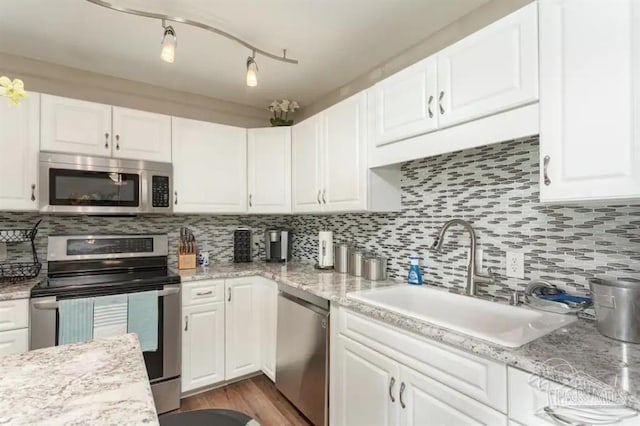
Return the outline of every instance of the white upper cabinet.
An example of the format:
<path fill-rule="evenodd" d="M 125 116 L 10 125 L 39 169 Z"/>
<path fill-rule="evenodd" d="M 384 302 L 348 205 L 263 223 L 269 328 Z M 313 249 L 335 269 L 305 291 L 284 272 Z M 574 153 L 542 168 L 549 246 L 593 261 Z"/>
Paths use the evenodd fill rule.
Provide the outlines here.
<path fill-rule="evenodd" d="M 16 106 L 9 106 L 4 98 L 0 99 L 0 210 L 38 210 L 38 187 L 38 162 L 39 140 L 39 110 L 40 94 L 30 92 L 28 97 Z"/>
<path fill-rule="evenodd" d="M 540 2 L 540 201 L 549 202 L 639 198 L 640 191 L 640 3 L 635 0 L 545 0 Z"/>
<path fill-rule="evenodd" d="M 538 100 L 538 66 L 537 3 L 533 2 L 521 9 L 461 40 L 438 53 L 438 107 L 440 128 L 492 114 Z"/>
<path fill-rule="evenodd" d="M 173 117 L 172 134 L 172 155 L 174 171 L 174 211 L 180 213 L 247 213 L 247 152 L 246 129 L 235 127 Z"/>
<path fill-rule="evenodd" d="M 248 213 L 291 213 L 291 127 L 274 127 L 270 128 L 248 129 Z"/>
<path fill-rule="evenodd" d="M 370 114 L 372 114 L 372 137 L 376 146 L 380 146 L 388 143 L 434 130 L 438 127 L 437 96 L 437 57 L 432 56 L 417 63 L 380 82 L 370 90 Z"/>
<path fill-rule="evenodd" d="M 171 116 L 118 107 L 113 107 L 113 156 L 119 158 L 133 159 L 162 162 L 171 162 Z"/>
<path fill-rule="evenodd" d="M 41 99 L 41 139 L 40 146 L 41 150 L 78 154 L 102 156 L 110 156 L 112 147 L 111 106 L 102 104 L 42 94 Z"/>
<path fill-rule="evenodd" d="M 366 92 L 362 92 L 327 109 L 323 114 L 323 185 L 321 199 L 325 211 L 348 211 L 367 210 L 367 191 L 366 184 L 368 167 L 366 161 L 367 143 L 366 107 Z"/>
<path fill-rule="evenodd" d="M 294 126 L 292 130 L 292 210 L 297 213 L 322 211 L 321 188 L 322 159 L 321 155 L 322 139 L 322 115 L 318 114 L 309 118 Z"/>

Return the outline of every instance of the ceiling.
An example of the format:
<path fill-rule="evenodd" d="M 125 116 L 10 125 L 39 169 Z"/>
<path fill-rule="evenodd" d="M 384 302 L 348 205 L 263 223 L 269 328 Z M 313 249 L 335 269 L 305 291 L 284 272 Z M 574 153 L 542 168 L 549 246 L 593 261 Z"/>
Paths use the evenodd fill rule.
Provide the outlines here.
<path fill-rule="evenodd" d="M 178 23 L 173 25 L 179 38 L 175 62 L 171 65 L 160 60 L 161 23 L 157 20 L 123 14 L 80 0 L 1 0 L 0 5 L 0 51 L 81 69 L 263 108 L 274 98 L 286 97 L 297 100 L 304 106 L 356 78 L 490 0 L 147 0 L 112 0 L 113 4 L 197 20 L 231 33 L 262 49 L 279 53 L 287 47 L 288 56 L 300 60 L 299 65 L 286 64 L 257 55 L 259 86 L 251 89 L 245 85 L 245 63 L 249 50 L 229 40 L 203 30 Z"/>

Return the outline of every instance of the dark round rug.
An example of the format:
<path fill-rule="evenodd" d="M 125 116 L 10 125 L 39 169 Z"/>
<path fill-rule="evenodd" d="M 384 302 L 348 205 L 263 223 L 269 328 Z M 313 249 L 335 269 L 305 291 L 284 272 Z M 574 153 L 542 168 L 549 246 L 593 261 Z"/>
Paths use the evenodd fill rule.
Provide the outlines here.
<path fill-rule="evenodd" d="M 164 415 L 159 417 L 160 426 L 245 426 L 253 420 L 250 416 L 237 411 L 222 409 L 205 409 L 203 410 L 197 410 L 186 412 Z M 255 420 L 252 425 L 259 425 Z"/>

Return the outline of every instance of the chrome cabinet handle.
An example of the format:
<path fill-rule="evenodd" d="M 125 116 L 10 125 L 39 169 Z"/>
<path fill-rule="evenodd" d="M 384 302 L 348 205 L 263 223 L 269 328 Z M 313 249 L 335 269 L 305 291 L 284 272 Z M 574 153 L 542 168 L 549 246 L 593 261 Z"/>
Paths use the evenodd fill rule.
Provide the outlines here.
<path fill-rule="evenodd" d="M 119 150 L 119 140 L 120 138 L 119 134 L 116 134 L 116 141 L 117 141 L 116 145 L 116 149 Z"/>
<path fill-rule="evenodd" d="M 429 118 L 433 118 L 433 113 L 431 107 L 434 98 L 431 94 L 428 99 L 427 107 Z"/>
<path fill-rule="evenodd" d="M 214 292 L 211 290 L 210 291 L 204 292 L 199 292 L 195 294 L 198 296 L 203 296 L 210 295 Z"/>
<path fill-rule="evenodd" d="M 442 104 L 443 99 L 444 95 L 444 91 L 441 91 L 439 95 L 439 106 L 440 114 L 444 114 L 445 112 L 445 111 Z"/>
<path fill-rule="evenodd" d="M 109 147 L 109 142 L 108 144 L 109 138 L 109 133 L 105 133 L 105 145 L 104 145 L 107 150 Z"/>
<path fill-rule="evenodd" d="M 406 406 L 403 400 L 403 394 L 406 388 L 406 386 L 404 382 L 401 383 L 401 384 L 399 397 L 401 406 L 403 409 L 407 407 Z"/>
<path fill-rule="evenodd" d="M 249 194 L 249 207 L 252 207 L 252 194 Z"/>
<path fill-rule="evenodd" d="M 174 205 L 177 205 L 178 203 L 178 195 L 177 191 L 174 191 Z"/>
<path fill-rule="evenodd" d="M 317 200 L 318 204 L 322 204 L 320 198 L 321 194 L 321 190 L 318 190 L 317 196 Z"/>
<path fill-rule="evenodd" d="M 232 296 L 231 287 L 229 287 L 228 290 L 228 302 L 231 302 Z"/>
<path fill-rule="evenodd" d="M 544 178 L 544 183 L 547 187 L 548 186 L 552 183 L 548 175 L 548 168 L 550 161 L 550 156 L 545 156 L 543 160 L 543 164 L 544 170 L 543 168 Z"/>
<path fill-rule="evenodd" d="M 322 192 L 322 199 L 324 204 L 326 204 L 326 190 L 325 188 Z"/>
<path fill-rule="evenodd" d="M 390 381 L 389 388 L 388 393 L 389 391 L 389 396 L 392 403 L 395 403 L 395 398 L 393 395 L 393 388 L 396 382 L 395 377 L 392 377 Z"/>
<path fill-rule="evenodd" d="M 33 184 L 31 186 L 31 201 L 35 201 L 36 200 L 35 193 L 36 186 L 37 185 Z"/>
<path fill-rule="evenodd" d="M 184 331 L 188 331 L 188 317 L 189 316 L 185 315 L 185 326 Z"/>

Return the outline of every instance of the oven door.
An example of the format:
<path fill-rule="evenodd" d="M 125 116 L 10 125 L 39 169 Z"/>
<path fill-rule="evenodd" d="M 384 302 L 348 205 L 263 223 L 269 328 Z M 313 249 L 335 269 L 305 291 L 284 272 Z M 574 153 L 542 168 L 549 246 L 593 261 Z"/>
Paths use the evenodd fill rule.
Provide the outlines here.
<path fill-rule="evenodd" d="M 158 290 L 158 349 L 153 352 L 142 352 L 151 384 L 159 383 L 180 377 L 181 364 L 180 349 L 181 345 L 180 292 L 180 284 L 156 287 L 148 290 Z M 30 302 L 30 324 L 31 328 L 30 345 L 30 350 L 38 349 L 46 347 L 57 346 L 58 342 L 59 314 L 57 309 L 58 301 L 65 297 L 50 296 L 48 297 L 32 298 Z M 116 293 L 116 292 L 98 294 L 94 296 L 102 296 Z"/>

